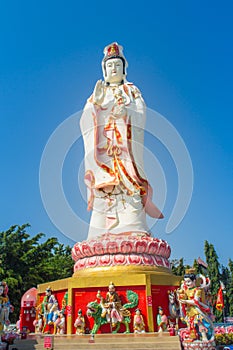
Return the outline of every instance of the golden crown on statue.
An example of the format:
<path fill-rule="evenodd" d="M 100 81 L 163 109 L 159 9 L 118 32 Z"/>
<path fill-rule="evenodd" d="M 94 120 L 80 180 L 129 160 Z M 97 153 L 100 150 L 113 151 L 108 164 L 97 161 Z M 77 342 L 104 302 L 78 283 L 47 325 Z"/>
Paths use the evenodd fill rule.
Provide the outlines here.
<path fill-rule="evenodd" d="M 107 50 L 107 56 L 109 57 L 114 56 L 118 56 L 120 53 L 119 47 L 117 43 L 114 43 L 110 45 L 109 46 Z"/>

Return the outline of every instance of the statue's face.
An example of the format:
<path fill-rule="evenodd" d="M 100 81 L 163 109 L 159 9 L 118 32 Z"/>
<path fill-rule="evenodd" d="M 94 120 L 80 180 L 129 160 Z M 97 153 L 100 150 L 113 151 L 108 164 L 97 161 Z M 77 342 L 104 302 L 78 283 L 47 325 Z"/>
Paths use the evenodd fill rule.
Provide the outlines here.
<path fill-rule="evenodd" d="M 106 72 L 105 81 L 109 83 L 117 84 L 121 83 L 124 78 L 123 69 L 123 63 L 121 59 L 119 58 L 114 58 L 107 60 L 106 63 L 105 62 Z"/>
<path fill-rule="evenodd" d="M 196 282 L 194 279 L 194 281 L 190 278 L 184 278 L 184 281 L 187 287 L 189 288 L 193 288 L 195 286 Z"/>
<path fill-rule="evenodd" d="M 109 292 L 113 294 L 115 291 L 115 287 L 112 285 L 110 285 L 109 288 Z"/>

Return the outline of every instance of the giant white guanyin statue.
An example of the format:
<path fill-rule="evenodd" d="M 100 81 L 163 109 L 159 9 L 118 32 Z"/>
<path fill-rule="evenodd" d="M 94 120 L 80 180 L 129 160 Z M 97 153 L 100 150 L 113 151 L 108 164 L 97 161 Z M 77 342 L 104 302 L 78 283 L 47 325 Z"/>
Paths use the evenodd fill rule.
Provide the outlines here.
<path fill-rule="evenodd" d="M 134 84 L 127 82 L 126 77 L 127 62 L 123 54 L 123 48 L 115 42 L 105 47 L 102 66 L 104 81 L 97 81 L 93 93 L 86 103 L 80 122 L 85 148 L 85 180 L 88 190 L 88 210 L 92 210 L 88 239 L 92 239 L 106 233 L 117 234 L 121 233 L 149 235 L 146 219 L 146 213 L 150 216 L 156 218 L 163 218 L 163 214 L 152 202 L 152 189 L 146 178 L 143 166 L 143 155 L 144 129 L 146 114 L 146 107 L 140 92 Z"/>

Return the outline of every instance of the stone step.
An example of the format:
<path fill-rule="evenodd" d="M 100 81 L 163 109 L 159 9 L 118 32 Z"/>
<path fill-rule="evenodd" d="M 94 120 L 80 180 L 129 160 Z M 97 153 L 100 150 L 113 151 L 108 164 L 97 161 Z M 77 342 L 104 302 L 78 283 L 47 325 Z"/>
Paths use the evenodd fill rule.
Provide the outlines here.
<path fill-rule="evenodd" d="M 87 350 L 91 349 L 96 350 L 109 350 L 113 349 L 122 350 L 126 349 L 139 350 L 159 349 L 164 350 L 180 350 L 181 348 L 179 338 L 178 336 L 172 337 L 168 335 L 158 335 L 158 333 L 148 333 L 144 335 L 124 334 L 111 335 L 109 334 L 101 334 L 95 335 L 93 343 L 89 343 L 91 339 L 90 335 L 78 336 L 74 335 L 70 336 L 57 336 L 53 337 L 54 342 L 53 349 L 56 350 Z M 14 347 L 20 350 L 44 350 L 44 336 L 35 336 L 25 340 L 18 340 L 14 342 L 14 345 L 9 347 L 10 350 Z"/>

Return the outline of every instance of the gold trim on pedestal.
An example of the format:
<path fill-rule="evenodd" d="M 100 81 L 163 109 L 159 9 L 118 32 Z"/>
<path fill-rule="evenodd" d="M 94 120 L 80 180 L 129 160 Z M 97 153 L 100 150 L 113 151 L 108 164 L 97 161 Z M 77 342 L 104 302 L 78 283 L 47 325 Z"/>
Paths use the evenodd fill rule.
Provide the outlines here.
<path fill-rule="evenodd" d="M 109 283 L 109 277 L 111 281 L 114 277 L 115 282 L 116 278 L 121 282 L 120 285 L 125 285 L 129 284 L 136 285 L 140 285 L 142 282 L 145 283 L 145 276 L 150 274 L 151 278 L 151 284 L 163 285 L 167 285 L 171 283 L 173 285 L 179 285 L 180 281 L 179 277 L 172 274 L 171 270 L 164 267 L 160 267 L 139 265 L 117 265 L 119 266 L 114 266 L 98 267 L 88 268 L 76 271 L 73 275 L 73 280 L 78 279 L 83 286 L 85 285 L 85 280 L 92 284 L 93 284 L 96 279 L 100 285 L 106 285 L 103 283 Z"/>
<path fill-rule="evenodd" d="M 172 273 L 170 269 L 163 267 L 152 266 L 142 265 L 119 265 L 115 266 L 104 266 L 106 267 L 101 266 L 89 268 L 86 268 L 78 270 L 73 274 L 73 277 L 89 276 L 93 274 L 100 273 L 104 275 L 116 273 L 151 273 L 159 275 L 162 274 L 166 274 L 171 275 Z"/>

